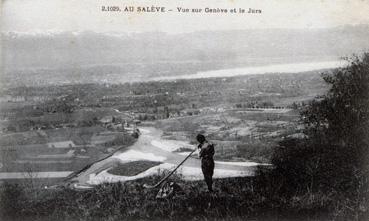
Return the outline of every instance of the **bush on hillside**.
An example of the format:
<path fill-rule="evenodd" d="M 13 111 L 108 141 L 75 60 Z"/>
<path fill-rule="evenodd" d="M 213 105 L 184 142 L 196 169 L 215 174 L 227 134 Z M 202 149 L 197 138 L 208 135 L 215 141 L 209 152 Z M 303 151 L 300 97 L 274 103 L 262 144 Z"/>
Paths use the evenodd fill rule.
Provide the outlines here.
<path fill-rule="evenodd" d="M 294 196 L 298 194 L 324 192 L 327 196 L 342 200 L 345 208 L 353 211 L 358 216 L 364 214 L 368 215 L 369 190 L 368 185 L 369 170 L 368 161 L 369 138 L 368 134 L 369 128 L 369 52 L 360 57 L 355 57 L 349 60 L 351 64 L 346 67 L 337 69 L 330 73 L 324 73 L 323 78 L 330 88 L 326 95 L 309 103 L 301 113 L 301 118 L 305 126 L 305 133 L 308 137 L 302 140 L 292 139 L 283 140 L 275 150 L 272 161 L 276 168 L 273 173 L 280 184 L 279 194 Z"/>

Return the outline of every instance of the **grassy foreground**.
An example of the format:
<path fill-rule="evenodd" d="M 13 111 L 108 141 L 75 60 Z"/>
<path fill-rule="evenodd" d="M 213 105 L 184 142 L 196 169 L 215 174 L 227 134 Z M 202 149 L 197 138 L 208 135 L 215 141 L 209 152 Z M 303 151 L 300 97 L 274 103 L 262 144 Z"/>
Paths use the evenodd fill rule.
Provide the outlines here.
<path fill-rule="evenodd" d="M 255 178 L 232 178 L 215 180 L 215 194 L 207 193 L 204 181 L 186 182 L 176 177 L 172 178 L 181 186 L 182 190 L 177 192 L 174 197 L 162 200 L 154 199 L 159 189 L 146 189 L 142 187 L 144 183 L 152 184 L 159 180 L 161 176 L 146 178 L 141 180 L 124 183 L 108 184 L 101 185 L 92 190 L 84 191 L 79 191 L 67 189 L 54 190 L 28 189 L 22 186 L 5 184 L 1 186 L 1 220 L 116 220 L 243 220 L 247 219 L 258 220 L 344 220 L 354 218 L 355 214 L 339 203 L 340 199 L 332 198 L 326 193 L 312 193 L 296 194 L 292 196 L 284 196 L 277 192 L 276 183 L 267 175 L 260 175 Z"/>

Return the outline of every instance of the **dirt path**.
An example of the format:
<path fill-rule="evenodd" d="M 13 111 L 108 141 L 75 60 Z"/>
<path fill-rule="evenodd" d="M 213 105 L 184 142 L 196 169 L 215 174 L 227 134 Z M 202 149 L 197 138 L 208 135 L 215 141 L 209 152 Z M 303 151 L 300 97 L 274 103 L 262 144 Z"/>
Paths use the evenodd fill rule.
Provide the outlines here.
<path fill-rule="evenodd" d="M 93 164 L 86 170 L 71 179 L 73 181 L 81 185 L 86 185 L 91 178 L 103 172 L 106 174 L 106 170 L 117 164 L 137 160 L 144 160 L 159 161 L 167 165 L 169 164 L 176 165 L 186 157 L 174 152 L 170 152 L 170 147 L 166 150 L 164 145 L 170 145 L 167 140 L 161 138 L 162 131 L 153 127 L 145 127 L 140 129 L 141 135 L 134 145 L 119 151 L 115 152 L 112 156 Z M 222 171 L 222 173 L 233 172 L 241 172 L 244 174 L 253 174 L 254 171 L 257 165 L 256 163 L 246 163 L 244 162 L 239 165 L 235 163 L 230 164 L 225 162 L 215 162 L 215 170 Z M 182 167 L 191 173 L 192 169 L 198 172 L 201 164 L 200 159 L 193 157 L 191 157 L 184 163 Z M 173 145 L 180 145 L 172 140 Z M 152 144 L 161 144 L 160 148 L 156 145 Z M 177 141 L 181 144 L 184 142 Z"/>

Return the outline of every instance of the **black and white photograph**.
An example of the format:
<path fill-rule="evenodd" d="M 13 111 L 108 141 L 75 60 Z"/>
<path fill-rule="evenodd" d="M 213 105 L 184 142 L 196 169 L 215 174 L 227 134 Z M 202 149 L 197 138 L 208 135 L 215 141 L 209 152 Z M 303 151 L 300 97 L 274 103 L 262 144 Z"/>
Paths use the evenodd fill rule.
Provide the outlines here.
<path fill-rule="evenodd" d="M 212 0 L 0 0 L 0 221 L 120 221 L 124 220 L 269 221 L 369 221 L 369 0 Z"/>

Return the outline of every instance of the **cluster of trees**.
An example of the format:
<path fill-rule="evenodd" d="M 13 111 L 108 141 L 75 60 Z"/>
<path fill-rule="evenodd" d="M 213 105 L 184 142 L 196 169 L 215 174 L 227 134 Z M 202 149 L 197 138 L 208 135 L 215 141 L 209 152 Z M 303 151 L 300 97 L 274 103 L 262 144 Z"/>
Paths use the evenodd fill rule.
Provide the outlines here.
<path fill-rule="evenodd" d="M 276 168 L 273 172 L 275 178 L 273 181 L 280 194 L 293 196 L 297 193 L 324 193 L 327 197 L 336 199 L 343 211 L 352 211 L 356 220 L 360 220 L 364 217 L 369 217 L 369 141 L 369 52 L 361 56 L 348 59 L 350 63 L 347 67 L 338 69 L 330 73 L 323 74 L 323 79 L 330 87 L 329 91 L 323 96 L 307 105 L 301 113 L 301 118 L 305 126 L 306 139 L 286 139 L 281 142 L 279 147 L 275 149 L 272 161 Z"/>

